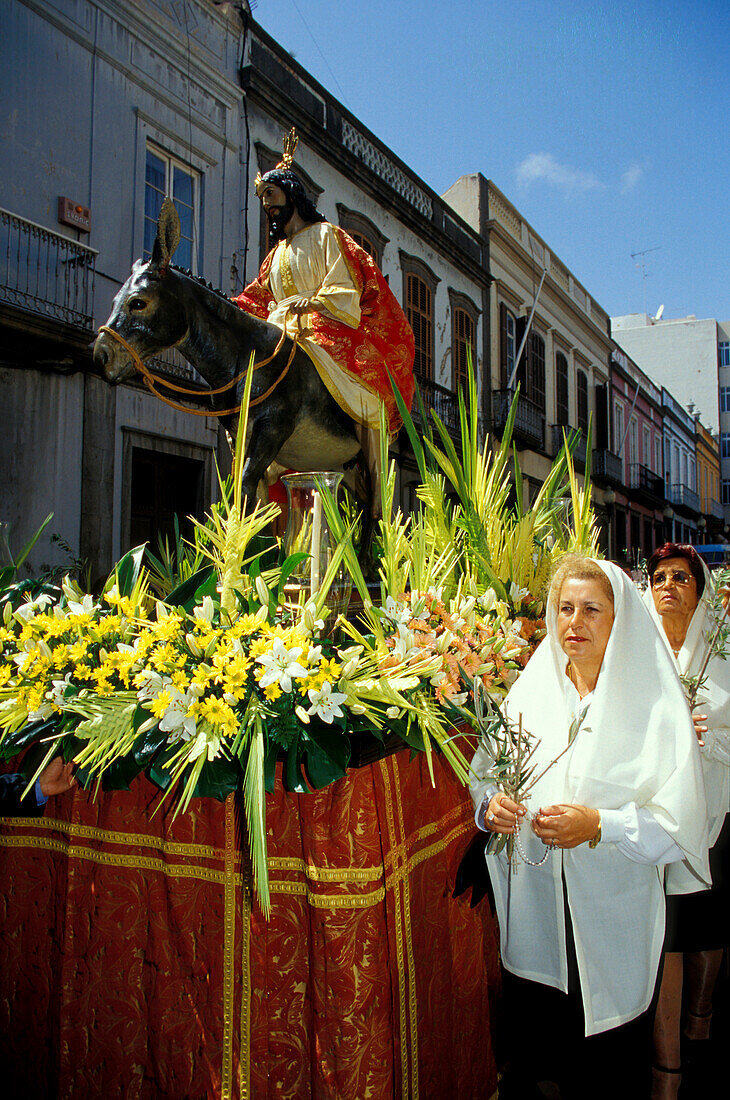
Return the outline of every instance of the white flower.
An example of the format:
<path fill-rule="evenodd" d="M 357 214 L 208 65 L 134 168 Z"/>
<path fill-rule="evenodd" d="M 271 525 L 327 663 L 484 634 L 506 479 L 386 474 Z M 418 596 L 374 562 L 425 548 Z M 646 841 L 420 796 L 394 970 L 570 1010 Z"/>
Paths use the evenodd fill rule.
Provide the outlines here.
<path fill-rule="evenodd" d="M 138 687 L 137 698 L 141 702 L 151 699 L 168 685 L 170 681 L 151 669 L 144 669 L 139 674 L 141 680 Z"/>
<path fill-rule="evenodd" d="M 358 661 L 357 657 L 351 657 L 343 666 L 340 673 L 340 678 L 345 679 L 355 673 L 358 667 Z"/>
<path fill-rule="evenodd" d="M 310 717 L 308 713 L 304 709 L 300 704 L 295 707 L 295 713 L 302 723 L 306 724 L 310 724 Z"/>
<path fill-rule="evenodd" d="M 529 596 L 529 589 L 520 587 L 514 582 L 510 583 L 509 593 L 510 599 L 514 606 L 519 606 L 525 596 Z"/>
<path fill-rule="evenodd" d="M 494 608 L 497 598 L 496 594 L 493 588 L 489 588 L 478 597 L 478 603 L 484 611 L 489 612 Z"/>
<path fill-rule="evenodd" d="M 320 661 L 322 653 L 322 646 L 310 646 L 307 657 L 308 664 L 311 666 Z"/>
<path fill-rule="evenodd" d="M 310 634 L 317 630 L 323 629 L 324 625 L 324 619 L 316 617 L 316 603 L 311 600 L 305 604 L 303 612 L 303 623 L 304 627 Z"/>
<path fill-rule="evenodd" d="M 386 717 L 393 719 L 398 718 L 401 712 L 400 708 L 396 706 L 391 706 L 386 709 Z"/>
<path fill-rule="evenodd" d="M 392 652 L 401 661 L 407 661 L 414 655 L 421 656 L 421 649 L 415 644 L 415 634 L 400 623 L 398 629 L 398 634 L 396 638 Z"/>
<path fill-rule="evenodd" d="M 71 682 L 71 674 L 69 671 L 63 679 L 59 680 L 52 680 L 52 689 L 46 692 L 46 699 L 57 706 L 61 707 L 65 700 L 65 692 Z"/>
<path fill-rule="evenodd" d="M 196 735 L 196 722 L 194 717 L 187 714 L 188 708 L 194 697 L 190 692 L 184 693 L 168 684 L 166 689 L 170 697 L 170 703 L 159 723 L 159 728 L 161 732 L 176 734 L 170 741 L 179 740 L 187 741 Z"/>
<path fill-rule="evenodd" d="M 292 677 L 306 678 L 309 670 L 296 660 L 302 654 L 302 647 L 294 647 L 288 650 L 281 639 L 276 639 L 271 652 L 256 657 L 256 661 L 264 666 L 266 671 L 259 682 L 262 689 L 277 682 L 284 693 L 292 692 Z"/>
<path fill-rule="evenodd" d="M 76 615 L 91 614 L 99 607 L 95 603 L 92 595 L 86 593 L 80 601 L 76 600 L 67 599 L 67 606 L 70 613 Z"/>
<path fill-rule="evenodd" d="M 215 612 L 215 606 L 211 597 L 207 594 L 203 599 L 202 604 L 193 608 L 193 616 L 195 620 L 206 623 L 208 626 L 212 626 Z"/>
<path fill-rule="evenodd" d="M 383 610 L 385 614 L 393 623 L 405 625 L 415 616 L 415 610 L 398 602 L 391 596 L 387 596 L 385 606 Z"/>
<path fill-rule="evenodd" d="M 340 704 L 347 699 L 344 693 L 332 691 L 332 685 L 326 681 L 319 690 L 309 688 L 308 693 L 311 705 L 308 711 L 309 715 L 316 714 L 327 724 L 332 724 L 334 717 L 344 716 Z"/>
<path fill-rule="evenodd" d="M 20 621 L 27 622 L 48 605 L 53 602 L 52 597 L 46 594 L 42 594 L 19 606 L 14 613 L 16 619 Z M 6 608 L 11 605 L 7 604 Z"/>
<path fill-rule="evenodd" d="M 261 577 L 257 576 L 255 579 L 255 586 L 257 594 L 261 604 L 266 606 L 268 609 L 270 598 L 270 591 Z"/>

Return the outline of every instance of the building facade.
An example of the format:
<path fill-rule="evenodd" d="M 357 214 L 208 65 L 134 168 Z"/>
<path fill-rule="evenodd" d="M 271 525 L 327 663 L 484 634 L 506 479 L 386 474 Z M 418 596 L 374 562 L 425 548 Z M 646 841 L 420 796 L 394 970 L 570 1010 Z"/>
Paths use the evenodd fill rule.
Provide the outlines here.
<path fill-rule="evenodd" d="M 703 541 L 710 543 L 718 543 L 725 540 L 725 525 L 723 507 L 721 501 L 721 475 L 719 441 L 718 433 L 713 433 L 702 424 L 697 413 L 695 419 L 696 441 L 695 445 L 696 457 L 697 488 L 700 501 L 701 516 L 698 521 L 699 534 L 704 536 Z"/>
<path fill-rule="evenodd" d="M 713 319 L 699 319 L 693 316 L 666 320 L 649 317 L 644 313 L 611 318 L 612 335 L 620 345 L 646 373 L 669 391 L 677 401 L 693 415 L 698 411 L 702 423 L 711 431 L 720 433 L 721 476 L 725 524 L 730 523 L 730 322 L 718 322 Z"/>
<path fill-rule="evenodd" d="M 672 541 L 696 544 L 701 541 L 699 523 L 701 518 L 700 499 L 697 490 L 695 420 L 680 403 L 666 388 L 662 386 L 663 433 L 664 437 L 664 473 L 666 494 L 669 505 L 667 515 L 669 522 L 668 538 Z"/>
<path fill-rule="evenodd" d="M 11 543 L 23 544 L 50 511 L 55 517 L 30 559 L 34 571 L 67 565 L 69 553 L 87 559 L 96 578 L 129 547 L 171 527 L 172 516 L 204 512 L 215 492 L 215 456 L 225 465 L 227 449 L 215 419 L 174 411 L 133 382 L 111 387 L 93 371 L 89 344 L 136 258 L 149 256 L 162 199 L 172 195 L 181 218 L 182 236 L 174 261 L 233 295 L 253 277 L 266 250 L 266 234 L 253 180 L 280 160 L 283 134 L 295 125 L 300 137 L 295 166 L 324 215 L 350 232 L 378 261 L 417 334 L 416 369 L 427 404 L 455 431 L 458 387 L 471 356 L 480 388 L 488 351 L 489 267 L 485 243 L 471 227 L 252 21 L 247 5 L 165 0 L 80 0 L 60 5 L 48 0 L 18 0 L 5 11 L 0 102 L 7 123 L 5 172 L 0 183 L 0 224 L 5 265 L 0 274 L 0 397 L 11 415 L 0 442 L 0 464 L 5 474 L 1 520 L 12 525 Z M 166 375 L 194 386 L 200 382 L 186 363 L 171 353 L 154 365 Z M 411 503 L 416 472 L 398 446 L 403 504 Z"/>
<path fill-rule="evenodd" d="M 621 483 L 611 495 L 610 542 L 612 557 L 636 567 L 650 556 L 653 550 L 665 541 L 670 510 L 667 505 L 663 472 L 663 417 L 662 392 L 620 347 L 614 346 L 611 358 L 610 394 L 613 448 L 621 463 Z"/>
<path fill-rule="evenodd" d="M 481 174 L 461 177 L 445 194 L 447 201 L 487 240 L 492 281 L 489 302 L 489 347 L 491 407 L 484 407 L 492 429 L 498 436 L 505 423 L 514 387 L 519 381 L 520 393 L 514 436 L 523 474 L 532 492 L 538 490 L 563 442 L 564 431 L 579 430 L 582 436 L 575 454 L 579 470 L 584 464 L 589 423 L 592 427 L 594 501 L 603 532 L 604 548 L 608 547 L 608 515 L 605 496 L 621 479 L 620 463 L 610 447 L 609 366 L 611 347 L 608 316 L 498 188 Z M 522 356 L 517 357 L 538 289 L 537 304 Z"/>

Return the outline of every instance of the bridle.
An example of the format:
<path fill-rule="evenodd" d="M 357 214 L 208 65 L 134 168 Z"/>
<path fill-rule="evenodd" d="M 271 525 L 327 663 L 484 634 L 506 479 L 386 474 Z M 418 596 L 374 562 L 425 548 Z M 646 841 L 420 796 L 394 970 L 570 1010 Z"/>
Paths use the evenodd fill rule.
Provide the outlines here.
<path fill-rule="evenodd" d="M 141 375 L 146 386 L 151 393 L 172 408 L 199 416 L 225 416 L 240 412 L 240 405 L 222 410 L 200 410 L 191 408 L 166 396 L 157 389 L 160 385 L 179 394 L 192 397 L 202 395 L 200 390 L 173 383 L 150 371 L 136 351 L 121 334 L 106 325 L 101 325 L 97 332 L 108 334 L 123 347 L 130 357 L 135 370 Z M 249 407 L 256 407 L 269 397 L 286 376 L 293 361 L 301 334 L 301 318 L 297 315 L 299 331 L 292 339 L 292 348 L 285 367 L 270 387 L 263 393 L 249 401 Z M 271 363 L 281 351 L 287 334 L 286 325 L 289 315 L 287 311 L 281 336 L 273 353 L 261 361 L 252 363 L 252 370 L 260 369 Z M 246 377 L 249 367 L 222 386 L 202 392 L 210 396 L 217 395 L 229 390 Z"/>

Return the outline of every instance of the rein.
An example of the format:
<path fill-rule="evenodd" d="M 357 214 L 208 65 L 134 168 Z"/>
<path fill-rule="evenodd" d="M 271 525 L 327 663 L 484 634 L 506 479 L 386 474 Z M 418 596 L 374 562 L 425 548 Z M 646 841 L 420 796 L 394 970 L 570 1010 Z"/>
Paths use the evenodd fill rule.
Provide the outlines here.
<path fill-rule="evenodd" d="M 168 398 L 155 387 L 159 385 L 186 396 L 200 396 L 201 391 L 170 382 L 149 370 L 133 347 L 117 332 L 106 325 L 101 325 L 98 330 L 99 334 L 106 333 L 119 343 L 129 355 L 135 369 L 142 377 L 147 388 L 152 394 L 172 408 L 199 416 L 224 416 L 240 412 L 240 405 L 224 410 L 202 410 L 194 409 Z M 284 369 L 274 382 L 264 393 L 249 401 L 249 407 L 255 407 L 269 397 L 286 376 L 296 353 L 299 337 L 299 333 L 292 339 L 292 348 Z M 286 329 L 287 314 L 281 336 L 273 353 L 265 359 L 254 363 L 252 369 L 257 370 L 270 364 L 280 352 L 287 334 Z M 219 394 L 230 389 L 246 376 L 248 367 L 222 386 L 202 392 L 210 396 Z M 301 319 L 299 325 L 301 330 Z"/>

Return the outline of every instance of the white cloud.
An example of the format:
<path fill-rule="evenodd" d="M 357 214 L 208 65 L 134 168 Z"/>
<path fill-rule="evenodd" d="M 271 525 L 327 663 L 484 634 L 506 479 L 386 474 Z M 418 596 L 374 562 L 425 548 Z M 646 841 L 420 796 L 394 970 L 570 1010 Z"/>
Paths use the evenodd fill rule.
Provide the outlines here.
<path fill-rule="evenodd" d="M 641 179 L 644 173 L 644 168 L 637 163 L 633 163 L 621 176 L 621 193 L 625 194 L 633 190 L 637 185 Z"/>
<path fill-rule="evenodd" d="M 518 184 L 525 186 L 537 181 L 543 181 L 566 192 L 602 189 L 606 186 L 592 173 L 561 164 L 550 153 L 531 153 L 517 167 L 516 173 Z"/>

